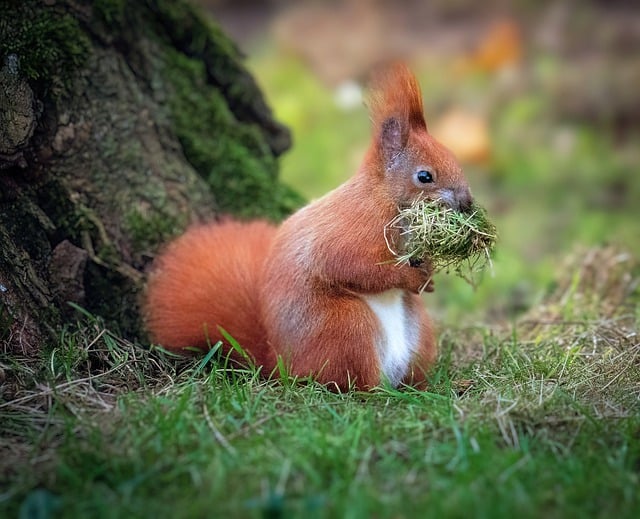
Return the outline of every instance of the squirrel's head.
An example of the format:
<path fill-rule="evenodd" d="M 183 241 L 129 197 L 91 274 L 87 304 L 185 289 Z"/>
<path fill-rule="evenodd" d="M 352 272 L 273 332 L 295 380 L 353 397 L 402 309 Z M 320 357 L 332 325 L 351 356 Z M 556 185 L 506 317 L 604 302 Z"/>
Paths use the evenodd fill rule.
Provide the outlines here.
<path fill-rule="evenodd" d="M 367 173 L 381 176 L 387 192 L 398 206 L 408 205 L 418 198 L 440 199 L 453 208 L 464 211 L 470 208 L 473 200 L 466 180 L 460 166 L 451 152 L 428 133 L 423 111 L 423 104 L 419 86 L 415 77 L 405 64 L 397 63 L 376 72 L 372 79 L 367 103 L 373 123 L 373 140 L 371 152 L 374 156 L 375 170 Z"/>

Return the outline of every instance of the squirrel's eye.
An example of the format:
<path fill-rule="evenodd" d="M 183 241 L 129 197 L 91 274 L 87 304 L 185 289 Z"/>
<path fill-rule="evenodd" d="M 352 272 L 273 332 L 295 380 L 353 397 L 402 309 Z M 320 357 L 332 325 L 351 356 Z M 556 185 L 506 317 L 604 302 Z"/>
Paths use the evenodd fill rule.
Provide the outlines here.
<path fill-rule="evenodd" d="M 425 184 L 434 182 L 434 178 L 432 173 L 429 171 L 425 170 L 421 170 L 417 172 L 416 177 L 419 182 Z"/>

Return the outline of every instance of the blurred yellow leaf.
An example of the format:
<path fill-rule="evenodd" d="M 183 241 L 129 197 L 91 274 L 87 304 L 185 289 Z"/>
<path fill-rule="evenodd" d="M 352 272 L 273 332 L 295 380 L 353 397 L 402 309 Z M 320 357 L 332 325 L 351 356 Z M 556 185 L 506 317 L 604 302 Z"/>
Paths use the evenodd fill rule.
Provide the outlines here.
<path fill-rule="evenodd" d="M 454 153 L 459 161 L 469 163 L 479 163 L 487 161 L 490 156 L 490 141 L 488 125 L 484 117 L 463 110 L 459 108 L 454 108 L 443 115 L 430 126 L 430 133 Z"/>

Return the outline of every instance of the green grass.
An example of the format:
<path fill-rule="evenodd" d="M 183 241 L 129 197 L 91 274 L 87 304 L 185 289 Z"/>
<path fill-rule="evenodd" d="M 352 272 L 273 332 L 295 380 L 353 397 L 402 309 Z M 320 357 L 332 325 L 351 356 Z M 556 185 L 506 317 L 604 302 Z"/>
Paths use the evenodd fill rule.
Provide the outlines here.
<path fill-rule="evenodd" d="M 318 197 L 343 182 L 356 171 L 367 148 L 370 130 L 368 117 L 363 105 L 348 111 L 341 110 L 335 104 L 332 92 L 296 59 L 274 55 L 268 49 L 248 63 L 265 92 L 266 97 L 273 108 L 276 118 L 290 127 L 293 133 L 293 146 L 282 158 L 280 165 L 280 178 L 309 199 Z"/>
<path fill-rule="evenodd" d="M 593 249 L 575 261 L 544 302 L 511 326 L 452 328 L 441 334 L 441 355 L 427 392 L 381 388 L 371 393 L 332 394 L 317 384 L 287 379 L 264 380 L 256 369 L 232 369 L 214 355 L 198 359 L 175 359 L 162 352 L 144 350 L 113 335 L 96 320 L 88 318 L 77 332 L 67 334 L 38 362 L 1 356 L 5 384 L 0 406 L 0 485 L 0 514 L 8 517 L 30 513 L 38 517 L 203 517 L 412 517 L 419 516 L 474 517 L 634 517 L 640 507 L 640 414 L 637 264 L 615 249 Z M 594 269 L 595 264 L 607 267 L 605 276 Z"/>

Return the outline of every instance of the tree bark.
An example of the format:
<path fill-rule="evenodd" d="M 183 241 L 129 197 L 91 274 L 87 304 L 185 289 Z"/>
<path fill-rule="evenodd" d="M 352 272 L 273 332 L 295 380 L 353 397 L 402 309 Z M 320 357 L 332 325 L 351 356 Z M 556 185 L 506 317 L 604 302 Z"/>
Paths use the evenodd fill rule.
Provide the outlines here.
<path fill-rule="evenodd" d="M 128 337 L 140 338 L 138 303 L 145 270 L 159 245 L 194 221 L 214 218 L 220 212 L 279 219 L 301 202 L 297 195 L 277 182 L 277 156 L 290 146 L 289 132 L 274 120 L 253 79 L 242 66 L 237 48 L 185 1 L 63 0 L 10 1 L 0 16 L 0 297 L 0 342 L 6 350 L 35 354 L 60 331 L 60 327 L 78 319 L 71 302 L 99 316 Z"/>

